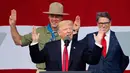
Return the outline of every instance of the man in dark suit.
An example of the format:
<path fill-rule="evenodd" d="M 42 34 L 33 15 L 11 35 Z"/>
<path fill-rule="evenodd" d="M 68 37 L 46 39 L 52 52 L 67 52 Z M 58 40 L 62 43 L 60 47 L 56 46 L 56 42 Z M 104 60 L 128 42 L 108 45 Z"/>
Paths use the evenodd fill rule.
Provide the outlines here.
<path fill-rule="evenodd" d="M 61 21 L 58 25 L 58 33 L 61 38 L 61 40 L 59 40 L 47 43 L 44 48 L 43 50 L 39 51 L 38 48 L 38 43 L 37 43 L 39 36 L 40 35 L 36 33 L 35 28 L 33 28 L 32 35 L 33 42 L 31 43 L 30 48 L 30 52 L 31 58 L 34 63 L 41 63 L 45 62 L 46 66 L 46 70 L 49 71 L 85 71 L 86 69 L 86 63 L 92 64 L 96 64 L 98 63 L 101 56 L 102 48 L 99 47 L 101 46 L 97 46 L 102 44 L 98 43 L 94 44 L 94 45 L 93 49 L 90 49 L 86 47 L 89 45 L 85 44 L 81 43 L 83 42 L 77 41 L 72 41 L 73 35 L 73 22 L 69 20 L 63 20 L 65 21 Z M 95 37 L 99 38 L 96 36 L 95 36 Z M 99 41 L 101 40 L 99 39 L 98 39 Z M 67 46 L 67 50 L 66 48 Z M 87 41 L 86 42 L 87 44 Z"/>
<path fill-rule="evenodd" d="M 110 30 L 111 22 L 111 18 L 109 14 L 107 13 L 109 12 L 100 12 L 96 14 L 98 15 L 97 16 L 96 19 L 99 30 L 98 32 L 91 33 L 86 36 L 90 39 L 86 41 L 88 41 L 88 46 L 89 44 L 88 48 L 93 48 L 94 46 L 95 41 L 93 35 L 93 34 L 95 35 L 99 35 L 99 31 L 102 32 L 104 32 L 104 41 L 102 38 L 102 46 L 103 48 L 102 55 L 98 64 L 94 65 L 89 65 L 88 71 L 92 71 L 92 73 L 123 73 L 127 66 L 129 62 L 129 57 L 124 55 L 124 54 L 120 45 L 116 37 L 115 32 L 114 32 Z M 86 39 L 87 38 L 84 38 L 84 42 Z M 105 46 L 104 44 L 105 42 Z"/>

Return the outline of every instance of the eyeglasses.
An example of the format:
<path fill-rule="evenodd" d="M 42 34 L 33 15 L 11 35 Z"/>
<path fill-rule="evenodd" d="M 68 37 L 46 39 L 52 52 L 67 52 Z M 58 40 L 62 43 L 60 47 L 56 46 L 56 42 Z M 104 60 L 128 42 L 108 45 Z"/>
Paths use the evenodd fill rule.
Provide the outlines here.
<path fill-rule="evenodd" d="M 98 22 L 98 24 L 109 24 L 111 22 Z"/>

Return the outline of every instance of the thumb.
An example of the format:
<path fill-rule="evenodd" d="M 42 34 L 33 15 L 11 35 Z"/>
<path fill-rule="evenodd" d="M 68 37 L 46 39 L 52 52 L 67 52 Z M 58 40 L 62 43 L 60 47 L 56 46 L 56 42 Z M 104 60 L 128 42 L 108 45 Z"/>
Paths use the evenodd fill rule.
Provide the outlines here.
<path fill-rule="evenodd" d="M 80 18 L 80 16 L 78 14 L 75 19 L 75 20 L 79 20 Z"/>
<path fill-rule="evenodd" d="M 40 33 L 38 33 L 38 36 L 40 36 Z"/>
<path fill-rule="evenodd" d="M 40 33 L 38 33 L 38 38 L 39 40 Z"/>

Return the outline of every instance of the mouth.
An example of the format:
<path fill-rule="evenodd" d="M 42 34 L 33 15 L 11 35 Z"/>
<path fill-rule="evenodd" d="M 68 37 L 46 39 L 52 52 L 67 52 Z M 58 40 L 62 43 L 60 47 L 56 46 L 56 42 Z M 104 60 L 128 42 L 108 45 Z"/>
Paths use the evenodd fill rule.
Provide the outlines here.
<path fill-rule="evenodd" d="M 53 26 L 57 26 L 58 23 L 53 22 L 52 24 Z"/>
<path fill-rule="evenodd" d="M 57 22 L 53 22 L 53 25 L 57 25 L 59 23 Z"/>
<path fill-rule="evenodd" d="M 106 29 L 107 28 L 103 27 L 102 26 L 101 31 L 106 31 Z"/>
<path fill-rule="evenodd" d="M 101 30 L 105 31 L 107 29 L 104 28 Z"/>
<path fill-rule="evenodd" d="M 59 21 L 58 20 L 54 20 L 53 23 L 58 23 Z"/>

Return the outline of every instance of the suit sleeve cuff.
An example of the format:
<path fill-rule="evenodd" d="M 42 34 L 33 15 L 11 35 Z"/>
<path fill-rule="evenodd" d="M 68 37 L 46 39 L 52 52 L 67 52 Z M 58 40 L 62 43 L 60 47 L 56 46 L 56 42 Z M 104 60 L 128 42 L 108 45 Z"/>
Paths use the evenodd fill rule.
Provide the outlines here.
<path fill-rule="evenodd" d="M 102 45 L 101 45 L 96 42 L 95 43 L 98 47 L 102 48 Z"/>
<path fill-rule="evenodd" d="M 38 42 L 33 42 L 29 45 L 32 46 L 38 44 Z"/>

